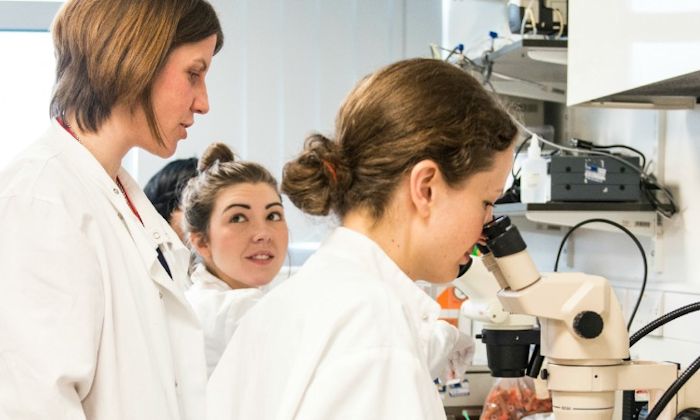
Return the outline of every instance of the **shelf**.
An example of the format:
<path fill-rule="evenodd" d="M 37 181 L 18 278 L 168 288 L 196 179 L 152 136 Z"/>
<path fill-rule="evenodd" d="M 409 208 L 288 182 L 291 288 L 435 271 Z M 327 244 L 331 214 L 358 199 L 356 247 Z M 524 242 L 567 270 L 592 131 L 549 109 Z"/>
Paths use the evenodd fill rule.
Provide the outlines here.
<path fill-rule="evenodd" d="M 533 222 L 551 225 L 571 227 L 587 219 L 596 218 L 608 219 L 625 227 L 636 235 L 646 236 L 654 238 L 661 233 L 658 217 L 650 203 L 581 202 L 581 203 L 564 202 L 536 204 L 513 203 L 496 205 L 494 212 L 497 215 L 506 215 L 512 218 L 517 217 L 523 217 Z M 613 226 L 602 223 L 593 223 L 582 227 L 613 232 L 620 232 Z"/>
<path fill-rule="evenodd" d="M 488 58 L 494 63 L 493 72 L 512 77 L 540 83 L 567 83 L 567 69 L 566 64 L 567 40 L 554 40 L 525 38 L 507 45 L 489 54 Z M 484 64 L 483 60 L 478 64 Z"/>
<path fill-rule="evenodd" d="M 569 40 L 534 38 L 523 38 L 474 60 L 478 64 L 483 66 L 489 62 L 493 63 L 491 81 L 497 93 L 521 97 L 563 103 L 567 103 L 567 66 L 575 62 L 570 63 L 568 57 Z M 602 107 L 640 109 L 694 109 L 700 101 L 700 71 L 690 71 L 685 73 L 642 84 L 610 94 L 582 101 L 578 100 L 570 101 L 567 105 L 581 105 L 593 107 Z M 596 72 L 591 73 L 589 62 L 585 63 L 583 77 L 576 73 L 579 78 L 593 78 L 588 83 L 596 86 L 597 82 L 591 75 L 602 69 L 596 67 Z M 580 88 L 572 84 L 571 96 L 585 95 L 587 91 L 579 92 Z M 572 81 L 581 84 L 578 79 Z M 633 74 L 638 76 L 639 70 Z"/>
<path fill-rule="evenodd" d="M 483 65 L 489 61 L 493 63 L 491 80 L 497 92 L 509 95 L 565 103 L 566 97 L 567 68 L 566 64 L 567 54 L 567 41 L 532 38 L 525 38 L 507 45 L 476 60 L 476 64 Z"/>

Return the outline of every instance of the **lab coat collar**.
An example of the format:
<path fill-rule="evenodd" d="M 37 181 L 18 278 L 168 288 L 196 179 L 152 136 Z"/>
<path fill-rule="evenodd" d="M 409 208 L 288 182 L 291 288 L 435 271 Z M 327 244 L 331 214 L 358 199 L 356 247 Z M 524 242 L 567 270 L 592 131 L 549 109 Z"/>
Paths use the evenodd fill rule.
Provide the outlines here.
<path fill-rule="evenodd" d="M 338 227 L 324 242 L 323 246 L 328 246 L 332 249 L 343 250 L 345 258 L 355 260 L 358 266 L 376 269 L 379 273 L 378 278 L 385 283 L 387 287 L 395 293 L 405 308 L 409 309 L 406 313 L 419 328 L 419 333 L 422 338 L 430 333 L 430 327 L 438 318 L 440 311 L 440 305 L 428 295 L 409 278 L 378 244 L 363 234 L 345 227 Z"/>
<path fill-rule="evenodd" d="M 234 290 L 229 285 L 208 271 L 203 263 L 198 263 L 191 275 L 194 287 L 200 287 L 204 289 L 211 289 L 219 291 L 227 291 Z"/>
<path fill-rule="evenodd" d="M 172 248 L 174 252 L 183 253 L 189 258 L 189 250 L 184 246 L 175 232 L 164 220 L 157 212 L 150 201 L 137 183 L 124 168 L 120 168 L 117 175 L 133 204 L 138 210 L 143 222 L 143 226 L 146 230 L 154 246 L 161 245 L 165 245 Z M 133 215 L 133 212 L 129 209 L 127 204 L 128 212 Z M 122 201 L 126 202 L 123 196 Z"/>
<path fill-rule="evenodd" d="M 156 247 L 164 244 L 177 260 L 176 264 L 184 263 L 185 273 L 189 258 L 189 252 L 180 241 L 176 234 L 157 213 L 148 199 L 133 178 L 121 167 L 118 172 L 118 176 L 131 201 L 138 210 L 143 221 L 143 225 L 130 209 L 126 200 L 115 181 L 111 178 L 95 157 L 53 118 L 45 137 L 53 149 L 59 154 L 64 154 L 71 163 L 76 179 L 86 182 L 92 182 L 110 202 L 131 236 L 154 281 L 174 294 L 184 303 L 185 299 L 182 291 L 187 283 L 186 274 L 180 274 L 182 270 L 170 266 L 173 276 L 172 280 L 158 261 Z M 174 287 L 173 282 L 179 283 L 182 287 Z"/>
<path fill-rule="evenodd" d="M 157 212 L 148 198 L 128 172 L 124 168 L 120 168 L 118 176 L 131 201 L 138 211 L 143 225 L 133 213 L 126 203 L 126 199 L 121 195 L 121 200 L 116 200 L 122 205 L 121 214 L 130 217 L 129 231 L 141 237 L 142 241 L 134 239 L 141 248 L 141 254 L 145 257 L 153 278 L 159 283 L 175 293 L 171 286 L 174 280 L 182 286 L 180 290 L 184 290 L 188 284 L 187 276 L 181 276 L 182 272 L 186 272 L 190 256 L 190 252 L 182 243 L 169 225 Z M 156 248 L 160 246 L 164 253 L 171 251 L 176 260 L 175 264 L 182 264 L 183 271 L 173 266 L 173 261 L 169 261 L 172 280 L 167 274 L 158 260 Z"/>

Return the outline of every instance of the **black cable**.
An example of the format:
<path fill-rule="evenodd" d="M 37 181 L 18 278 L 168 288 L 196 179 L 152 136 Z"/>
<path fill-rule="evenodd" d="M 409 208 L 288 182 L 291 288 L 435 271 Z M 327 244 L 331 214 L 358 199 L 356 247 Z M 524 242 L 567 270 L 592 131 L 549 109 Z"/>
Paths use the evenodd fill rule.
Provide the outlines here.
<path fill-rule="evenodd" d="M 518 146 L 515 152 L 511 169 L 512 181 L 509 187 L 505 190 L 503 194 L 496 202 L 496 204 L 513 203 L 520 202 L 519 184 L 519 180 L 518 176 L 521 170 L 519 167 L 517 173 L 515 170 L 515 162 L 518 156 L 521 152 L 525 145 L 530 141 L 532 137 L 528 137 Z"/>
<path fill-rule="evenodd" d="M 632 147 L 625 145 L 619 144 L 615 144 L 613 145 L 594 145 L 593 148 L 596 149 L 603 149 L 622 148 L 633 152 L 639 155 L 640 156 L 642 161 L 641 168 L 643 171 L 646 167 L 646 158 L 644 154 L 640 151 Z"/>
<path fill-rule="evenodd" d="M 517 176 L 517 175 L 514 171 L 515 164 L 514 166 L 514 164 L 517 157 L 520 153 L 524 147 L 532 138 L 532 136 L 530 136 L 521 143 L 516 150 L 515 153 L 513 161 L 513 165 L 511 167 L 511 173 L 514 181 Z M 518 175 L 520 171 L 520 167 L 518 170 Z"/>
<path fill-rule="evenodd" d="M 652 321 L 630 336 L 630 342 L 629 347 L 631 347 L 644 337 L 661 326 L 684 315 L 700 310 L 700 302 L 696 302 L 676 309 Z M 623 391 L 623 419 L 628 419 L 635 418 L 634 407 L 634 391 Z M 624 360 L 630 360 L 628 358 Z"/>
<path fill-rule="evenodd" d="M 646 169 L 646 159 L 644 154 L 638 150 L 626 145 L 617 145 L 602 146 L 596 145 L 589 141 L 576 138 L 571 139 L 572 144 L 575 149 L 584 150 L 599 154 L 603 153 L 630 167 L 640 174 L 640 185 L 642 191 L 653 208 L 663 216 L 669 219 L 679 210 L 669 189 L 658 182 L 653 174 L 647 174 L 643 171 Z M 627 161 L 618 157 L 611 153 L 601 151 L 610 148 L 624 148 L 638 154 L 642 159 L 641 169 Z M 666 198 L 666 202 L 664 202 L 655 195 L 654 190 L 661 191 Z"/>
<path fill-rule="evenodd" d="M 700 368 L 700 357 L 697 357 L 686 369 L 669 387 L 659 399 L 647 416 L 645 420 L 656 420 L 661 413 L 671 400 L 683 386 Z"/>
<path fill-rule="evenodd" d="M 642 152 L 630 146 L 618 144 L 608 145 L 603 146 L 599 145 L 591 145 L 592 150 L 596 150 L 618 148 L 629 150 L 637 154 L 641 157 L 642 181 L 641 183 L 642 189 L 648 200 L 653 206 L 658 211 L 664 216 L 669 218 L 678 211 L 672 195 L 668 188 L 661 186 L 653 175 L 645 175 L 643 171 L 646 167 L 646 157 Z M 668 202 L 664 203 L 656 197 L 652 190 L 660 190 L 666 197 Z"/>
<path fill-rule="evenodd" d="M 700 311 L 700 302 L 695 302 L 676 309 L 654 320 L 640 329 L 630 336 L 630 347 L 647 335 L 656 329 L 675 319 L 692 312 Z"/>
<path fill-rule="evenodd" d="M 672 194 L 668 188 L 660 184 L 653 175 L 648 175 L 642 179 L 641 188 L 648 200 L 659 213 L 668 218 L 672 217 L 678 210 L 677 204 L 675 202 Z M 656 190 L 661 191 L 666 197 L 666 202 L 664 202 L 658 198 L 654 192 Z"/>
<path fill-rule="evenodd" d="M 578 228 L 587 224 L 596 222 L 605 223 L 617 227 L 628 235 L 634 242 L 640 251 L 643 260 L 644 270 L 644 274 L 642 284 L 639 295 L 627 325 L 627 331 L 631 328 L 632 323 L 640 305 L 642 297 L 646 287 L 648 271 L 648 264 L 644 249 L 638 239 L 625 227 L 617 223 L 610 220 L 598 218 L 594 218 L 585 220 L 575 225 L 566 233 L 561 242 L 558 250 L 554 267 L 554 272 L 557 272 L 560 258 L 563 248 L 569 236 Z"/>
<path fill-rule="evenodd" d="M 639 172 L 643 174 L 646 167 L 646 158 L 644 154 L 640 151 L 630 146 L 625 145 L 621 144 L 605 145 L 597 145 L 590 141 L 578 138 L 572 138 L 571 142 L 574 148 L 585 150 L 601 152 L 599 151 L 603 150 L 617 148 L 622 148 L 633 152 L 641 157 L 642 161 L 641 167 Z M 612 156 L 615 156 L 609 152 L 604 152 Z"/>

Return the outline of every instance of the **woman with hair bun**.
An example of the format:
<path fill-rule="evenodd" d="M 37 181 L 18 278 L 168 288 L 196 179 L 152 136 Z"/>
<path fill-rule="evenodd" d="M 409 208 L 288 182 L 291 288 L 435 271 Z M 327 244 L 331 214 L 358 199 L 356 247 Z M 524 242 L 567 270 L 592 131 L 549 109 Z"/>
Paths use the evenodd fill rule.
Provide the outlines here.
<path fill-rule="evenodd" d="M 448 63 L 426 59 L 413 59 L 390 64 L 361 81 L 347 97 L 338 114 L 333 139 L 317 134 L 308 138 L 301 154 L 284 167 L 282 190 L 301 211 L 314 215 L 336 214 L 341 223 L 296 275 L 272 291 L 244 317 L 208 384 L 208 413 L 215 419 L 445 419 L 445 413 L 427 364 L 440 306 L 414 283 L 418 279 L 441 285 L 454 279 L 481 235 L 482 225 L 492 217 L 492 206 L 502 193 L 510 169 L 517 127 L 502 105 L 472 77 Z"/>
<path fill-rule="evenodd" d="M 278 273 L 286 256 L 288 241 L 288 231 L 283 207 L 276 180 L 265 168 L 256 163 L 236 160 L 232 151 L 224 143 L 213 143 L 208 148 L 198 162 L 199 175 L 189 181 L 183 193 L 182 204 L 184 215 L 184 225 L 190 246 L 200 259 L 191 276 L 193 284 L 186 292 L 186 296 L 198 317 L 204 331 L 208 374 L 211 374 L 241 318 L 263 295 L 261 288 L 271 282 Z"/>

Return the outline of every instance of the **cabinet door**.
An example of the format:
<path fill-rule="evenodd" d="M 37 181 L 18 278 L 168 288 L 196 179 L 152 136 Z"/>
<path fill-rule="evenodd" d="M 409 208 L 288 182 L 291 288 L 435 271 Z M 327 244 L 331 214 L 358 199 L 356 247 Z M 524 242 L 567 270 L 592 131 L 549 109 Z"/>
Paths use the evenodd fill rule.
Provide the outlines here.
<path fill-rule="evenodd" d="M 700 0 L 569 0 L 569 23 L 567 105 L 575 105 L 629 91 L 650 92 L 654 95 L 665 95 L 676 96 L 680 93 L 686 93 L 690 96 L 700 96 L 699 92 L 694 92 L 700 78 L 700 31 L 697 26 L 700 21 Z M 669 86 L 669 92 L 648 87 L 680 76 L 687 76 L 670 83 L 663 83 L 662 86 Z M 686 92 L 670 92 L 674 87 L 680 85 Z"/>

